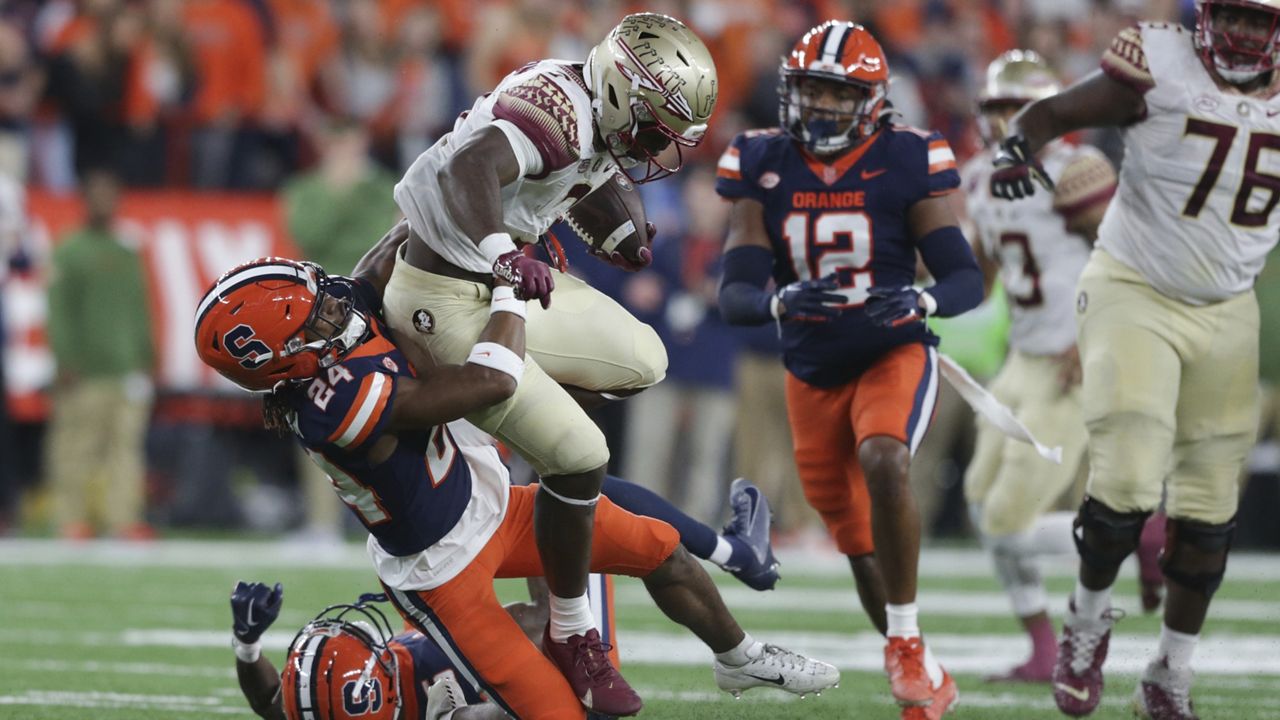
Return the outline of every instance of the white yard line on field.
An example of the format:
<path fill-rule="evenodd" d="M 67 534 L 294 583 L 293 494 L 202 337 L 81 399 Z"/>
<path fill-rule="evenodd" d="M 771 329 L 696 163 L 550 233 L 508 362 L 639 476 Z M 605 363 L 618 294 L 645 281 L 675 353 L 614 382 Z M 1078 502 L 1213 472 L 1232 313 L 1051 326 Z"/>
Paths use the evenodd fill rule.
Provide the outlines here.
<path fill-rule="evenodd" d="M 13 694 L 0 695 L 0 705 L 48 707 L 54 706 L 99 709 L 139 709 L 186 713 L 237 715 L 252 716 L 252 711 L 242 702 L 239 706 L 225 705 L 220 699 L 204 696 L 161 695 L 35 690 L 26 690 Z"/>
<path fill-rule="evenodd" d="M 1273 635 L 1218 633 L 1204 637 L 1197 649 L 1195 663 L 1199 675 L 1243 676 L 1253 679 L 1280 676 L 1280 637 Z M 0 643 L 30 643 L 29 636 L 38 635 L 42 644 L 67 646 L 102 645 L 136 647 L 227 648 L 226 631 L 149 630 L 131 629 L 116 633 L 97 633 L 87 638 L 85 633 L 4 629 L 0 631 Z M 998 673 L 1023 660 L 1029 648 L 1025 638 L 1018 635 L 973 635 L 930 632 L 926 638 L 941 661 L 952 671 L 979 674 Z M 757 630 L 758 638 L 828 661 L 845 670 L 881 671 L 883 659 L 883 638 L 871 632 L 851 634 Z M 704 667 L 710 672 L 711 655 L 693 635 L 671 632 L 633 631 L 624 629 L 618 633 L 623 661 L 648 664 L 670 664 Z M 1144 667 L 1156 647 L 1156 634 L 1130 635 L 1121 629 L 1113 636 L 1107 664 L 1108 672 L 1137 675 Z M 293 633 L 272 631 L 263 635 L 263 648 L 275 652 L 286 650 Z M 110 672 L 109 663 L 101 671 Z"/>
<path fill-rule="evenodd" d="M 372 572 L 362 543 L 329 543 L 318 545 L 284 541 L 169 540 L 150 543 L 135 543 L 105 540 L 90 542 L 25 539 L 0 539 L 0 566 L 49 566 L 72 565 L 147 567 L 210 568 L 296 567 L 365 570 Z M 979 549 L 924 548 L 920 563 L 920 575 L 925 578 L 988 577 L 993 573 L 988 557 Z M 847 577 L 849 573 L 846 559 L 832 549 L 779 549 L 776 554 L 782 565 L 783 575 L 814 575 L 822 577 Z M 1275 553 L 1241 553 L 1231 555 L 1227 581 L 1280 582 L 1280 564 Z M 1075 559 L 1070 556 L 1045 559 L 1044 572 L 1047 577 L 1072 577 L 1075 572 Z M 1123 571 L 1128 578 L 1133 574 L 1132 568 Z"/>
<path fill-rule="evenodd" d="M 0 658 L 0 668 L 29 672 L 33 671 L 63 674 L 93 674 L 160 675 L 176 677 L 204 677 L 230 679 L 236 678 L 236 671 L 230 666 L 217 668 L 206 665 L 176 665 L 172 663 L 143 663 L 116 661 L 68 661 L 49 659 L 26 659 Z"/>

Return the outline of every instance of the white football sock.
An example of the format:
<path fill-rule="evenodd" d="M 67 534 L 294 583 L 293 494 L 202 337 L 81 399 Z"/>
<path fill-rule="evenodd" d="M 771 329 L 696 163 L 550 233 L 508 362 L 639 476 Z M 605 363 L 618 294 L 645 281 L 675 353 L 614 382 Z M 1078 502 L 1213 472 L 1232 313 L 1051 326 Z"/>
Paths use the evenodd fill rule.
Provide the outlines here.
<path fill-rule="evenodd" d="M 723 567 L 730 560 L 733 549 L 730 543 L 722 536 L 717 536 L 716 546 L 708 559 L 718 566 Z"/>
<path fill-rule="evenodd" d="M 594 617 L 591 611 L 588 595 L 584 594 L 575 598 L 562 598 L 553 594 L 549 596 L 550 624 L 550 637 L 553 642 L 564 643 L 571 635 L 582 635 L 595 627 Z"/>
<path fill-rule="evenodd" d="M 1094 620 L 1101 618 L 1102 614 L 1110 609 L 1111 588 L 1095 591 L 1085 588 L 1078 579 L 1073 596 L 1077 615 L 1085 619 Z"/>
<path fill-rule="evenodd" d="M 743 665 L 761 654 L 763 647 L 762 643 L 755 641 L 749 633 L 744 633 L 744 639 L 735 647 L 727 651 L 715 654 L 716 659 L 725 665 L 735 667 Z"/>
<path fill-rule="evenodd" d="M 1028 546 L 1036 555 L 1073 555 L 1076 551 L 1073 536 L 1073 524 L 1076 516 L 1074 512 L 1054 512 L 1041 515 L 1028 531 Z"/>
<path fill-rule="evenodd" d="M 918 624 L 918 608 L 915 602 L 901 605 L 889 604 L 885 605 L 888 629 L 886 635 L 890 637 L 912 638 L 920 635 Z"/>
<path fill-rule="evenodd" d="M 1167 658 L 1169 669 L 1177 671 L 1185 671 L 1190 669 L 1191 659 L 1199 639 L 1199 634 L 1189 634 L 1176 631 L 1162 624 L 1158 649 L 1156 658 Z"/>

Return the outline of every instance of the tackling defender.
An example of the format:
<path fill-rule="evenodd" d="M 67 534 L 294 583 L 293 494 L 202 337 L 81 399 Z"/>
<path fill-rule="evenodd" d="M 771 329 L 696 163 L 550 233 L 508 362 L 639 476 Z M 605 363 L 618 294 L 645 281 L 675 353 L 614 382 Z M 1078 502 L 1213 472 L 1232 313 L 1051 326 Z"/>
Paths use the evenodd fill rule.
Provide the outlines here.
<path fill-rule="evenodd" d="M 645 164 L 644 182 L 679 169 L 660 165 L 656 156 L 673 143 L 678 151 L 701 143 L 717 97 L 717 75 L 706 46 L 682 22 L 663 15 L 645 13 L 626 16 L 582 63 L 549 60 L 531 63 L 509 75 L 458 119 L 453 130 L 415 160 L 394 191 L 414 234 L 396 265 L 384 298 L 387 323 L 440 363 L 463 363 L 488 317 L 487 306 L 496 277 L 513 284 L 517 297 L 542 301 L 530 311 L 524 377 L 512 397 L 472 413 L 468 419 L 526 458 L 542 479 L 536 496 L 535 535 L 551 592 L 551 629 L 547 641 L 561 648 L 551 652 L 577 691 L 596 710 L 615 714 L 636 698 L 616 671 L 588 677 L 577 660 L 591 617 L 585 594 L 592 521 L 609 454 L 604 437 L 568 390 L 595 399 L 627 396 L 663 379 L 667 355 L 655 332 L 605 295 L 523 253 L 515 242 L 533 243 L 576 202 L 620 172 Z M 615 252 L 604 259 L 631 271 L 650 263 L 648 248 L 632 259 Z"/>
<path fill-rule="evenodd" d="M 553 664 L 528 641 L 496 601 L 492 578 L 543 575 L 533 530 L 535 487 L 512 487 L 489 437 L 468 424 L 450 421 L 513 395 L 522 377 L 524 305 L 505 284 L 495 287 L 488 323 L 464 365 L 439 365 L 401 352 L 377 316 L 377 282 L 359 278 L 328 278 L 318 266 L 268 257 L 230 270 L 209 289 L 196 312 L 196 346 L 201 359 L 244 388 L 264 393 L 267 426 L 291 430 L 330 476 L 339 494 L 369 531 L 368 552 L 389 598 L 406 620 L 437 643 L 466 682 L 515 717 L 582 719 L 600 685 L 579 694 Z M 836 668 L 754 640 L 737 626 L 705 572 L 678 544 L 677 532 L 667 523 L 626 513 L 605 498 L 594 520 L 592 570 L 640 576 L 667 616 L 691 628 L 716 654 L 716 684 L 729 691 L 770 684 L 798 693 L 816 692 L 838 682 Z M 568 648 L 547 641 L 548 625 L 542 639 L 546 653 L 573 652 L 578 671 L 596 680 L 616 675 L 598 631 L 592 626 Z M 636 714 L 642 704 L 628 687 L 613 697 L 617 714 Z M 371 253 L 373 267 L 381 268 L 395 248 L 389 235 Z"/>
<path fill-rule="evenodd" d="M 260 638 L 278 616 L 282 602 L 282 586 L 239 582 L 231 595 L 236 666 L 241 689 L 254 712 L 266 720 L 303 720 L 309 713 L 334 720 L 390 720 L 396 717 L 435 720 L 488 720 L 508 717 L 499 706 L 487 702 L 470 686 L 458 682 L 459 672 L 444 649 L 428 636 L 413 630 L 393 635 L 381 611 L 363 602 L 329 607 L 298 632 L 290 647 L 283 674 L 261 652 Z M 681 544 L 694 555 L 708 560 L 721 542 L 732 547 L 726 551 L 751 572 L 730 571 L 751 586 L 768 566 L 755 559 L 772 557 L 768 538 L 768 503 L 734 502 L 733 535 L 720 536 L 646 489 L 612 476 L 606 478 L 603 493 L 625 510 L 667 521 L 679 530 Z M 530 602 L 503 606 L 531 642 L 539 642 L 548 620 L 548 593 L 543 579 L 528 579 Z M 735 500 L 760 493 L 751 483 L 737 479 L 730 497 Z M 611 623 L 604 622 L 600 632 L 604 642 L 613 644 Z M 604 591 L 593 576 L 591 592 Z M 727 569 L 736 567 L 728 562 L 716 562 Z M 363 671 L 371 655 L 377 660 Z"/>
<path fill-rule="evenodd" d="M 1138 544 L 1144 521 L 1160 503 L 1163 489 L 1169 521 L 1162 559 L 1167 594 L 1159 647 L 1138 683 L 1133 704 L 1141 716 L 1169 720 L 1193 719 L 1191 659 L 1213 595 L 1222 581 L 1235 524 L 1241 467 L 1254 438 L 1257 409 L 1259 311 L 1252 286 L 1280 233 L 1280 181 L 1271 159 L 1280 144 L 1280 110 L 1274 99 L 1279 88 L 1280 4 L 1274 0 L 1197 0 L 1195 30 L 1144 22 L 1119 34 L 1103 57 L 1101 69 L 1058 95 L 1030 104 L 1011 120 L 1010 134 L 1001 145 L 991 183 L 994 195 L 1013 199 L 1034 193 L 1034 182 L 1051 185 L 1035 154 L 1052 138 L 1086 126 L 1120 126 L 1126 153 L 1116 194 L 1099 229 L 1098 245 L 1080 279 L 1077 312 L 1091 475 L 1077 521 L 1080 574 L 1067 614 L 1054 676 L 1055 698 L 1063 713 L 1090 714 L 1102 698 L 1104 662 L 1112 626 L 1119 614 L 1111 608 L 1110 590 L 1121 562 Z"/>
<path fill-rule="evenodd" d="M 733 201 L 719 306 L 731 324 L 779 323 L 787 370 L 787 401 L 799 474 L 809 503 L 820 513 L 841 552 L 848 556 L 864 609 L 888 639 L 884 666 L 904 718 L 939 718 L 954 702 L 957 688 L 922 643 L 915 605 L 920 524 L 907 473 L 912 453 L 922 440 L 933 414 L 938 380 L 935 338 L 921 321 L 927 316 L 951 316 L 975 307 L 982 298 L 982 276 L 946 197 L 960 185 L 952 151 L 941 135 L 893 125 L 884 103 L 890 74 L 882 48 L 863 26 L 830 20 L 804 34 L 780 66 L 780 128 L 741 134 L 720 159 L 717 192 Z M 925 291 L 914 290 L 917 250 L 938 283 Z M 765 289 L 772 276 L 778 292 Z"/>

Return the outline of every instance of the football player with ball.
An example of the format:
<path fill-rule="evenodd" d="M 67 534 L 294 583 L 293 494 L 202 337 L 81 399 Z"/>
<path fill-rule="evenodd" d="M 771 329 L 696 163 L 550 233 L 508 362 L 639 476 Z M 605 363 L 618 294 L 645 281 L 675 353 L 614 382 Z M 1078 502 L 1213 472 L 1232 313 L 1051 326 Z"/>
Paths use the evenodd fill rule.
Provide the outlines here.
<path fill-rule="evenodd" d="M 679 170 L 679 163 L 663 165 L 657 156 L 672 145 L 677 155 L 702 141 L 718 94 L 716 68 L 704 43 L 678 19 L 643 12 L 625 17 L 582 63 L 548 60 L 529 63 L 506 77 L 457 120 L 452 130 L 416 159 L 395 189 L 395 198 L 413 231 L 404 253 L 397 260 L 385 294 L 385 320 L 409 341 L 440 363 L 464 363 L 488 318 L 496 280 L 510 284 L 517 300 L 538 300 L 528 313 L 528 341 L 523 378 L 512 397 L 468 414 L 468 419 L 525 458 L 540 476 L 534 536 L 550 588 L 551 628 L 545 645 L 591 710 L 610 712 L 633 705 L 635 695 L 617 672 L 583 673 L 582 653 L 599 653 L 599 638 L 592 636 L 585 587 L 592 550 L 592 525 L 609 455 L 604 437 L 579 403 L 626 397 L 663 379 L 667 355 L 656 333 L 602 293 L 522 252 L 518 244 L 534 243 L 577 202 L 621 173 L 639 172 L 638 183 Z M 646 234 L 628 258 L 614 246 L 600 256 L 627 269 L 637 269 L 650 261 Z"/>

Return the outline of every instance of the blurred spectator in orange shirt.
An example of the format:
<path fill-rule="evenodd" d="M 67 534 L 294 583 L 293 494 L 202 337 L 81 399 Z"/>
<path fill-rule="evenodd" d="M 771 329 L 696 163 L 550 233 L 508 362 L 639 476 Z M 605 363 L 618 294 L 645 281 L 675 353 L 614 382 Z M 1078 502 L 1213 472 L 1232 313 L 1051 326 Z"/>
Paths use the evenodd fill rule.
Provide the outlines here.
<path fill-rule="evenodd" d="M 187 37 L 192 47 L 199 75 L 197 88 L 192 107 L 192 118 L 196 125 L 192 138 L 194 183 L 197 187 L 211 189 L 231 187 L 238 184 L 240 169 L 235 163 L 250 159 L 252 153 L 237 152 L 242 122 L 257 120 L 264 101 L 266 74 L 266 48 L 264 31 L 256 14 L 242 0 L 185 0 L 183 16 Z"/>
<path fill-rule="evenodd" d="M 441 20 L 438 11 L 424 5 L 409 9 L 397 23 L 401 53 L 393 113 L 398 127 L 398 169 L 404 169 L 443 134 L 450 130 L 456 113 L 452 101 L 455 96 L 454 78 L 442 52 Z"/>
<path fill-rule="evenodd" d="M 395 129 L 394 100 L 397 83 L 397 50 L 388 18 L 377 0 L 350 0 L 346 5 L 340 49 L 331 72 L 325 74 L 326 91 L 338 116 L 355 118 L 365 123 L 370 131 L 373 155 L 386 166 L 395 166 Z"/>

